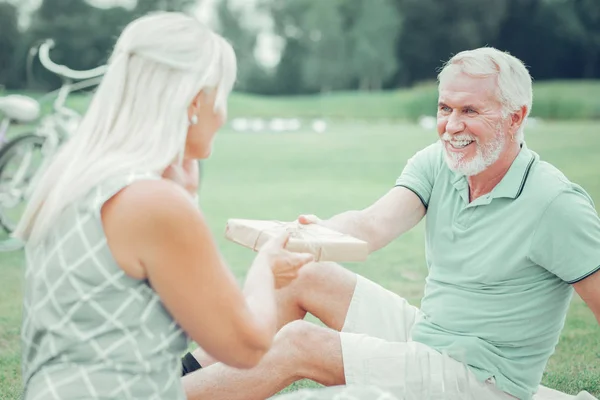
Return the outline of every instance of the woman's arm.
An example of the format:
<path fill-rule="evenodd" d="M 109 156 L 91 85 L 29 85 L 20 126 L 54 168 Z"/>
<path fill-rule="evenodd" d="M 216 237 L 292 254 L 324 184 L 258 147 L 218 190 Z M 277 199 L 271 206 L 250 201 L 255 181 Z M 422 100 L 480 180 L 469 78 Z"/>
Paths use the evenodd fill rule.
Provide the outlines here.
<path fill-rule="evenodd" d="M 213 357 L 229 365 L 240 368 L 248 368 L 254 366 L 270 347 L 276 329 L 275 290 L 275 279 L 272 268 L 288 266 L 294 270 L 310 261 L 310 256 L 290 253 L 283 250 L 285 238 L 273 241 L 258 254 L 248 273 L 245 289 L 245 297 L 218 250 L 215 242 L 203 216 L 196 206 L 190 202 L 188 194 L 179 186 L 167 180 L 137 182 L 118 193 L 103 206 L 102 215 L 109 245 L 121 267 L 132 276 L 138 279 L 148 279 L 169 311 L 191 338 Z"/>

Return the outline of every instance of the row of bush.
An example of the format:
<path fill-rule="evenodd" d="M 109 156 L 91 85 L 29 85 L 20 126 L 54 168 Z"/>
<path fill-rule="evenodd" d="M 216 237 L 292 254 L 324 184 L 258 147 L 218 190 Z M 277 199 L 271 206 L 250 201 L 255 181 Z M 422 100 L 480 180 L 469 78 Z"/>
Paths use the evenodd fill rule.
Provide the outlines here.
<path fill-rule="evenodd" d="M 405 90 L 376 92 L 354 92 L 336 93 L 317 96 L 273 97 L 262 97 L 251 95 L 237 94 L 232 97 L 230 103 L 230 115 L 249 117 L 274 117 L 272 116 L 307 118 L 319 117 L 349 119 L 398 119 L 415 121 L 422 116 L 435 116 L 437 107 L 438 92 L 435 84 L 427 84 Z M 600 81 L 561 81 L 559 82 L 546 82 L 534 84 L 534 98 L 531 116 L 549 120 L 590 119 L 600 119 Z"/>
<path fill-rule="evenodd" d="M 229 117 L 266 118 L 280 117 L 285 118 L 375 119 L 400 120 L 416 121 L 423 116 L 435 116 L 437 107 L 437 88 L 435 84 L 424 84 L 408 89 L 393 91 L 365 92 L 336 92 L 329 94 L 302 96 L 262 96 L 234 93 L 229 100 Z M 563 81 L 534 83 L 534 98 L 531 116 L 542 119 L 551 120 L 600 119 L 600 81 Z M 70 105 L 82 112 L 90 101 L 88 95 L 73 95 L 70 99 Z"/>

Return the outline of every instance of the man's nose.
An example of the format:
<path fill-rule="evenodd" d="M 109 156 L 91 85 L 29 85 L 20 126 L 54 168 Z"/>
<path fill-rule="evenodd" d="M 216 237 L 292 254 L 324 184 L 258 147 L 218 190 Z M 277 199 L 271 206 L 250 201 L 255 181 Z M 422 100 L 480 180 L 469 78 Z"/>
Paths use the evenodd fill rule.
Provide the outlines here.
<path fill-rule="evenodd" d="M 447 118 L 446 131 L 450 134 L 458 133 L 463 131 L 465 127 L 465 125 L 457 111 L 453 111 Z"/>

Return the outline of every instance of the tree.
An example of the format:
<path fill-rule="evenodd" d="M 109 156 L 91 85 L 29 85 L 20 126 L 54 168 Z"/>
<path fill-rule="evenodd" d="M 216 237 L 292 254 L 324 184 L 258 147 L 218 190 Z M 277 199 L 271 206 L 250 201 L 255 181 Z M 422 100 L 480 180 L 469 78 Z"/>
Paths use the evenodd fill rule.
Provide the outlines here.
<path fill-rule="evenodd" d="M 305 12 L 302 19 L 302 25 L 303 29 L 302 40 L 307 52 L 303 65 L 303 74 L 305 82 L 311 87 L 322 92 L 343 88 L 349 80 L 348 65 L 348 44 L 343 28 L 337 2 L 332 0 L 325 1 L 315 0 Z"/>
<path fill-rule="evenodd" d="M 55 40 L 55 47 L 51 53 L 51 58 L 56 62 L 77 70 L 91 69 L 106 63 L 118 36 L 124 27 L 133 17 L 131 12 L 122 7 L 99 9 L 92 6 L 83 0 L 43 0 L 40 6 L 32 15 L 32 22 L 28 31 L 28 47 L 49 38 Z M 37 80 L 49 82 L 49 86 L 54 87 L 59 86 L 59 79 L 52 74 L 46 71 L 37 63 L 35 68 Z"/>
<path fill-rule="evenodd" d="M 20 38 L 20 33 L 17 25 L 18 13 L 16 7 L 11 4 L 5 3 L 0 3 L 0 85 L 5 86 L 10 86 L 11 77 L 13 73 L 14 60 L 15 52 L 19 44 Z"/>
<path fill-rule="evenodd" d="M 582 32 L 581 41 L 583 47 L 584 63 L 583 78 L 591 78 L 600 76 L 600 3 L 596 0 L 576 0 L 572 3 L 579 21 Z"/>
<path fill-rule="evenodd" d="M 303 65 L 305 58 L 306 50 L 298 38 L 287 38 L 279 63 L 276 68 L 274 75 L 272 86 L 272 92 L 280 94 L 298 94 L 310 92 L 309 91 L 304 81 L 303 69 Z"/>
<path fill-rule="evenodd" d="M 361 89 L 366 90 L 372 89 L 377 90 L 381 89 L 384 82 L 395 74 L 399 66 L 399 61 L 396 56 L 395 52 L 400 31 L 400 17 L 398 11 L 389 0 L 358 0 L 358 5 L 355 9 L 356 15 L 350 29 L 349 36 L 350 57 L 349 64 L 355 77 L 359 80 Z"/>
<path fill-rule="evenodd" d="M 137 0 L 137 2 L 133 12 L 135 17 L 137 17 L 153 11 L 185 11 L 191 6 L 198 2 L 195 0 Z"/>
<path fill-rule="evenodd" d="M 435 76 L 435 71 L 439 68 L 442 61 L 463 50 L 471 49 L 488 44 L 497 37 L 503 20 L 506 13 L 508 0 L 485 1 L 477 0 L 443 1 L 433 0 L 397 0 L 403 18 L 402 31 L 398 45 L 397 56 L 403 63 L 403 68 L 396 80 L 402 84 L 409 84 L 422 80 L 430 79 Z"/>
<path fill-rule="evenodd" d="M 278 0 L 263 0 L 258 4 L 258 8 L 266 12 L 270 15 L 273 22 L 273 26 L 274 34 L 280 37 L 284 43 L 280 60 L 275 70 L 273 79 L 272 88 L 273 92 L 281 94 L 296 94 L 305 93 L 309 91 L 305 82 L 304 71 L 304 63 L 308 53 L 303 36 L 304 32 L 302 27 L 304 12 L 310 5 L 312 0 L 276 1 Z"/>
<path fill-rule="evenodd" d="M 596 52 L 589 35 L 581 21 L 576 9 L 577 1 L 547 0 L 509 0 L 509 10 L 502 24 L 502 28 L 496 41 L 491 42 L 497 47 L 507 51 L 524 61 L 534 79 L 538 80 L 558 78 L 579 78 L 585 76 L 586 59 L 589 65 L 593 65 Z M 593 6 L 588 12 L 592 13 Z"/>
<path fill-rule="evenodd" d="M 256 46 L 258 33 L 253 29 L 246 26 L 241 22 L 244 20 L 242 11 L 233 9 L 229 0 L 220 0 L 217 6 L 218 32 L 230 42 L 236 54 L 238 65 L 238 72 L 236 89 L 242 91 L 246 91 L 250 89 L 251 81 L 259 72 L 260 68 L 255 57 L 254 53 Z"/>

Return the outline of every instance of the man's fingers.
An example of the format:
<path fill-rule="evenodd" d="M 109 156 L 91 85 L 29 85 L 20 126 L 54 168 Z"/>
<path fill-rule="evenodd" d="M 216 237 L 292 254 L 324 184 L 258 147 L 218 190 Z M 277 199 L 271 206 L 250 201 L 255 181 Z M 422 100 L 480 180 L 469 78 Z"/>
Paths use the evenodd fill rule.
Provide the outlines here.
<path fill-rule="evenodd" d="M 310 214 L 312 215 L 300 215 L 298 218 L 298 222 L 300 222 L 302 224 L 317 224 L 322 221 L 315 215 L 314 215 Z"/>

